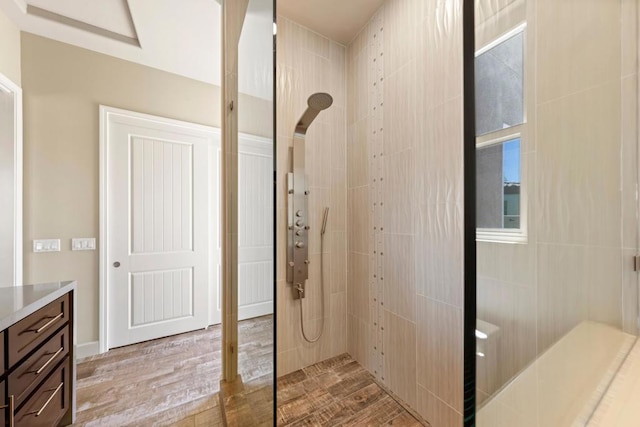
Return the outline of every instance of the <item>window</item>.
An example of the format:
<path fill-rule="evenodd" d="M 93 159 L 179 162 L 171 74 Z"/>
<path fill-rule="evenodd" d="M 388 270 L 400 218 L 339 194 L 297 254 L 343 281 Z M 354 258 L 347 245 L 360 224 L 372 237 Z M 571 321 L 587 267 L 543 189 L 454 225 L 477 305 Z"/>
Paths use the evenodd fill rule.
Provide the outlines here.
<path fill-rule="evenodd" d="M 526 213 L 524 208 L 526 197 L 521 164 L 521 148 L 525 123 L 524 92 L 524 25 L 513 31 L 480 50 L 476 54 L 476 175 L 477 240 L 506 241 L 514 242 L 526 241 Z"/>
<path fill-rule="evenodd" d="M 476 152 L 476 164 L 478 181 L 477 190 L 477 209 L 478 213 L 477 224 L 478 228 L 495 229 L 520 229 L 520 186 L 521 182 L 520 163 L 520 139 L 516 138 L 507 141 L 478 148 Z"/>

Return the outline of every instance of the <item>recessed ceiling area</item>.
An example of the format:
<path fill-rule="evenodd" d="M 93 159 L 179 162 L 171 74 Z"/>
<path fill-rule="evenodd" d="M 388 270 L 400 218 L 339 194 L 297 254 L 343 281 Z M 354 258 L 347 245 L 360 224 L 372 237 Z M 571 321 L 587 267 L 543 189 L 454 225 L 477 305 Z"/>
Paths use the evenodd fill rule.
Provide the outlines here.
<path fill-rule="evenodd" d="M 370 19 L 378 8 L 383 4 L 384 0 L 277 0 L 277 13 L 291 20 L 341 44 L 346 45 L 351 41 Z"/>
<path fill-rule="evenodd" d="M 214 0 L 0 0 L 0 8 L 20 30 L 122 59 L 219 86 L 221 82 L 221 4 Z M 272 99 L 272 0 L 250 0 L 245 21 L 247 28 L 243 29 L 243 44 L 240 54 L 244 73 L 239 82 L 239 92 L 265 99 Z M 256 77 L 255 73 L 265 74 Z"/>
<path fill-rule="evenodd" d="M 49 0 L 27 0 L 28 9 L 31 7 L 43 10 L 100 28 L 131 38 L 136 38 L 136 32 L 131 17 L 128 5 L 126 0 L 101 0 L 98 8 L 95 2 L 83 0 L 57 0 L 53 2 Z"/>

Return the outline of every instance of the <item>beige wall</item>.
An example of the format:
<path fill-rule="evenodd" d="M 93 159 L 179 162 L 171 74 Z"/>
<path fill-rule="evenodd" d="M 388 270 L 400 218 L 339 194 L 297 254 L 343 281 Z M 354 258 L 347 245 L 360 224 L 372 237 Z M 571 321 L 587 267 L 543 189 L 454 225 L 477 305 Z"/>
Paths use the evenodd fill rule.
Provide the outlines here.
<path fill-rule="evenodd" d="M 19 86 L 21 83 L 21 74 L 20 47 L 21 43 L 20 38 L 20 31 L 1 10 L 0 13 L 0 72 L 6 76 Z"/>
<path fill-rule="evenodd" d="M 277 376 L 282 375 L 346 351 L 346 241 L 346 103 L 345 48 L 284 18 L 278 17 L 277 74 L 278 203 L 277 235 L 278 241 L 277 278 L 277 325 Z M 330 210 L 324 249 L 325 322 L 322 338 L 315 344 L 305 343 L 300 332 L 299 300 L 294 300 L 291 285 L 286 282 L 286 253 L 287 229 L 286 206 L 287 195 L 285 178 L 289 167 L 289 152 L 296 123 L 307 106 L 307 99 L 313 92 L 329 92 L 335 99 L 333 105 L 318 116 L 310 128 L 306 138 L 306 162 L 311 194 L 309 204 L 311 220 L 310 255 L 310 275 L 304 301 L 305 330 L 307 335 L 316 336 L 322 320 L 320 285 L 319 281 L 320 249 L 319 231 L 324 207 L 328 206 Z"/>
<path fill-rule="evenodd" d="M 349 232 L 348 293 L 348 348 L 350 353 L 434 426 L 461 426 L 462 400 L 462 352 L 463 318 L 462 247 L 463 242 L 462 133 L 462 33 L 461 1 L 388 0 L 348 48 L 348 228 Z"/>
<path fill-rule="evenodd" d="M 220 88 L 210 85 L 22 32 L 22 70 L 24 97 L 24 200 L 25 283 L 72 279 L 78 280 L 78 344 L 98 340 L 98 252 L 70 252 L 70 238 L 75 237 L 99 237 L 99 152 L 99 104 L 212 126 L 220 125 Z M 239 125 L 241 131 L 268 137 L 272 132 L 271 103 L 246 96 L 240 98 L 239 105 L 257 112 L 252 115 L 241 115 L 247 119 Z M 31 240 L 38 238 L 61 238 L 62 252 L 35 254 L 31 252 Z"/>

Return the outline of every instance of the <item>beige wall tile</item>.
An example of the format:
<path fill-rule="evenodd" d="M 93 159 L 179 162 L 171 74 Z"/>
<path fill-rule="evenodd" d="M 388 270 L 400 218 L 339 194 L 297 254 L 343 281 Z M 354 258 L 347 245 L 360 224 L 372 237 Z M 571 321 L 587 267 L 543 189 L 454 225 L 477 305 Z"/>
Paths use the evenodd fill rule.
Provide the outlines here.
<path fill-rule="evenodd" d="M 337 169 L 331 168 L 329 171 L 331 184 L 330 195 L 330 208 L 327 225 L 329 231 L 341 231 L 346 232 L 347 226 L 347 220 L 346 216 L 347 202 L 346 169 Z"/>
<path fill-rule="evenodd" d="M 305 143 L 310 156 L 307 156 L 305 165 L 309 179 L 309 187 L 331 188 L 331 179 L 330 168 L 332 167 L 331 160 L 331 128 L 335 123 L 326 122 L 332 117 L 328 114 L 321 113 L 318 117 L 319 121 L 314 123 L 308 130 Z"/>
<path fill-rule="evenodd" d="M 622 250 L 618 248 L 589 247 L 587 250 L 587 277 L 589 289 L 589 308 L 588 319 L 608 324 L 617 328 L 622 328 L 622 314 L 621 310 L 622 304 L 622 271 L 621 267 L 622 263 Z"/>
<path fill-rule="evenodd" d="M 347 351 L 347 313 L 346 309 L 347 303 L 347 294 L 345 292 L 331 294 L 331 310 L 329 314 L 329 322 L 331 341 L 331 349 L 330 353 L 333 355 L 338 355 Z"/>
<path fill-rule="evenodd" d="M 384 149 L 385 155 L 391 155 L 412 147 L 416 144 L 416 98 L 417 94 L 415 89 L 416 79 L 416 61 L 412 60 L 404 65 L 392 74 L 380 79 L 377 83 L 384 84 Z"/>
<path fill-rule="evenodd" d="M 638 21 L 637 11 L 638 5 L 636 0 L 621 0 L 621 15 L 622 19 L 621 28 L 621 56 L 622 58 L 621 73 L 623 77 L 632 74 L 636 74 L 638 71 L 636 62 L 637 58 L 638 36 L 637 38 Z"/>
<path fill-rule="evenodd" d="M 303 48 L 323 58 L 328 59 L 330 58 L 330 49 L 331 41 L 315 32 L 303 28 L 304 38 L 304 43 Z"/>
<path fill-rule="evenodd" d="M 276 376 L 279 377 L 300 369 L 304 367 L 301 362 L 299 356 L 297 348 L 277 353 L 277 357 Z"/>
<path fill-rule="evenodd" d="M 384 41 L 385 63 L 384 71 L 386 76 L 390 75 L 415 57 L 416 47 L 416 29 L 418 18 L 418 2 L 415 0 L 387 0 L 384 4 Z"/>
<path fill-rule="evenodd" d="M 462 59 L 462 29 L 461 10 L 462 2 L 458 0 L 436 0 L 434 1 L 424 2 L 424 17 L 417 29 L 417 75 L 420 76 L 416 81 L 420 91 L 418 100 L 423 106 L 424 111 L 440 105 L 447 101 L 462 96 L 462 74 L 463 70 Z"/>
<path fill-rule="evenodd" d="M 621 74 L 620 65 L 620 21 L 621 17 L 620 2 L 607 2 L 597 1 L 586 3 L 579 0 L 558 1 L 554 0 L 538 0 L 537 5 L 537 26 L 545 31 L 538 31 L 537 59 L 538 63 L 537 82 L 537 94 L 539 102 L 544 102 L 562 97 L 619 78 Z M 575 44 L 578 39 L 581 46 L 589 46 L 584 49 L 576 49 Z"/>
<path fill-rule="evenodd" d="M 638 182 L 638 141 L 637 108 L 637 73 L 622 79 L 622 193 L 622 229 L 623 248 L 635 248 L 638 244 L 638 205 L 635 195 Z"/>
<path fill-rule="evenodd" d="M 589 244 L 615 247 L 620 245 L 621 202 L 620 197 L 620 81 L 605 84 L 540 106 L 537 114 L 538 123 L 536 193 L 534 201 L 538 209 L 539 242 L 556 243 Z"/>
<path fill-rule="evenodd" d="M 369 181 L 369 148 L 368 144 L 369 122 L 366 118 L 353 124 L 349 125 L 347 149 L 347 164 L 348 188 L 353 188 L 368 185 Z"/>
<path fill-rule="evenodd" d="M 416 373 L 418 384 L 430 391 L 457 411 L 462 411 L 463 384 L 462 377 L 462 338 L 463 330 L 461 309 L 420 296 L 417 299 L 417 350 L 420 355 L 418 359 Z"/>
<path fill-rule="evenodd" d="M 418 120 L 422 127 L 420 134 L 422 138 L 420 144 L 416 144 L 415 161 L 420 167 L 416 169 L 416 179 L 415 197 L 418 204 L 426 204 L 450 202 L 462 203 L 463 191 L 462 182 L 463 178 L 462 159 L 463 154 L 462 145 L 462 132 L 463 126 L 462 109 L 463 103 L 461 98 L 455 98 L 438 107 L 421 111 Z"/>
<path fill-rule="evenodd" d="M 398 153 L 384 156 L 384 175 L 379 177 L 374 177 L 371 179 L 377 179 L 381 184 L 383 188 L 384 202 L 383 212 L 384 218 L 384 231 L 387 233 L 401 233 L 406 234 L 414 232 L 415 196 L 416 181 L 414 179 L 415 164 L 414 149 L 408 149 Z"/>
<path fill-rule="evenodd" d="M 415 408 L 416 402 L 416 324 L 397 316 L 385 309 L 384 314 L 385 321 L 384 342 L 384 383 L 408 404 Z"/>
<path fill-rule="evenodd" d="M 331 68 L 330 73 L 329 82 L 331 89 L 331 93 L 334 99 L 334 106 L 342 108 L 346 108 L 346 89 L 347 81 L 345 77 L 346 75 L 346 51 L 345 47 L 331 40 L 329 49 L 330 49 L 329 63 Z M 346 114 L 343 114 L 343 117 L 346 121 Z"/>
<path fill-rule="evenodd" d="M 348 220 L 347 224 L 348 236 L 348 248 L 349 252 L 369 253 L 369 234 L 371 227 L 371 218 L 366 214 L 364 215 L 361 213 L 370 211 L 369 202 L 370 191 L 368 186 L 348 189 Z"/>
<path fill-rule="evenodd" d="M 369 255 L 351 252 L 350 251 L 348 261 L 348 277 L 347 296 L 348 300 L 347 309 L 347 313 L 363 321 L 368 322 L 369 316 Z"/>
<path fill-rule="evenodd" d="M 462 417 L 461 413 L 445 403 L 421 385 L 418 385 L 418 393 L 417 408 L 418 412 L 434 426 L 443 427 L 458 427 L 462 425 Z"/>
<path fill-rule="evenodd" d="M 526 14 L 527 4 L 526 0 L 479 0 L 476 4 L 476 49 L 481 48 L 526 20 L 531 24 L 531 20 L 527 18 Z"/>
<path fill-rule="evenodd" d="M 347 326 L 347 351 L 355 360 L 368 369 L 371 370 L 370 355 L 369 357 L 371 342 L 371 335 L 368 322 L 360 319 L 348 313 Z"/>
<path fill-rule="evenodd" d="M 587 268 L 587 248 L 583 246 L 544 244 L 538 244 L 539 267 L 538 276 L 538 310 L 537 314 L 538 330 L 538 354 L 540 354 L 581 321 L 588 319 L 588 289 L 586 272 Z"/>
<path fill-rule="evenodd" d="M 339 293 L 346 292 L 347 272 L 347 233 L 342 231 L 332 232 L 332 246 L 330 251 L 331 263 L 331 293 Z"/>
<path fill-rule="evenodd" d="M 347 136 L 346 113 L 346 108 L 338 106 L 334 96 L 334 104 L 328 112 L 332 116 L 331 121 L 335 120 L 335 125 L 331 127 L 331 168 L 347 170 Z"/>
<path fill-rule="evenodd" d="M 415 253 L 416 283 L 417 294 L 460 307 L 462 306 L 463 284 L 463 260 L 462 256 L 463 248 L 463 212 L 460 206 L 448 203 L 419 206 L 416 221 Z"/>
<path fill-rule="evenodd" d="M 412 322 L 416 322 L 415 311 L 416 281 L 415 275 L 414 238 L 412 235 L 387 234 L 384 237 L 384 253 L 383 257 L 384 285 L 384 297 L 385 309 L 403 318 Z"/>

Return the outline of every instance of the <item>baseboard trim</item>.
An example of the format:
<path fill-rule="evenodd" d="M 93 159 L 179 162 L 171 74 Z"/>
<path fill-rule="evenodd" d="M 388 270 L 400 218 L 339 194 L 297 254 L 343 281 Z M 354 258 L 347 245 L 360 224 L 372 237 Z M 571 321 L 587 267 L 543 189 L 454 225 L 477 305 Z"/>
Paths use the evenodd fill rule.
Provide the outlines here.
<path fill-rule="evenodd" d="M 273 314 L 273 301 L 267 301 L 254 304 L 246 305 L 238 307 L 238 320 L 240 321 L 262 316 L 270 314 Z"/>
<path fill-rule="evenodd" d="M 93 341 L 76 345 L 75 352 L 76 360 L 78 360 L 99 354 L 100 350 L 99 341 Z"/>

